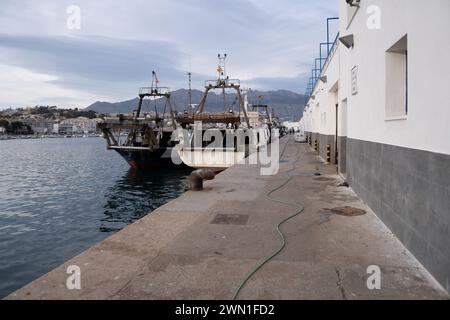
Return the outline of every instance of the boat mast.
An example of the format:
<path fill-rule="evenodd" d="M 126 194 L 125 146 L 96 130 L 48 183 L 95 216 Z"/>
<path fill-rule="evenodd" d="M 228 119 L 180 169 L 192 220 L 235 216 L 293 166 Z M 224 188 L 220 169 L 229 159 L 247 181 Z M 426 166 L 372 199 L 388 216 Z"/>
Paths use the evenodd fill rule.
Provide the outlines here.
<path fill-rule="evenodd" d="M 226 60 L 227 56 L 226 52 L 223 56 L 220 54 L 218 54 L 219 64 L 217 71 L 218 71 L 219 75 L 218 80 L 221 81 L 222 79 L 222 81 L 227 79 L 226 72 Z M 222 88 L 222 89 L 224 108 L 224 112 L 226 112 L 229 110 L 226 110 L 226 94 L 225 87 Z"/>
<path fill-rule="evenodd" d="M 192 105 L 192 89 L 191 85 L 192 81 L 191 76 L 192 78 L 192 73 L 190 72 L 187 73 L 189 79 L 189 83 L 188 98 L 188 110 L 189 114 L 191 113 Z"/>
<path fill-rule="evenodd" d="M 237 94 L 237 98 L 239 102 L 239 110 L 243 112 L 246 124 L 250 130 L 251 127 L 244 101 L 241 92 L 241 85 L 239 79 L 231 79 L 226 75 L 225 68 L 225 62 L 227 55 L 222 56 L 221 54 L 218 55 L 219 61 L 219 66 L 217 71 L 219 75 L 217 79 L 213 80 L 207 80 L 205 83 L 205 91 L 199 105 L 197 107 L 194 112 L 194 117 L 187 117 L 182 121 L 186 124 L 191 123 L 199 115 L 203 113 L 205 108 L 207 98 L 210 91 L 215 90 L 221 90 L 224 95 L 224 104 L 226 108 L 226 101 L 225 95 L 226 89 L 231 89 L 235 90 Z M 231 117 L 235 117 L 240 118 L 240 116 L 235 116 L 234 112 L 227 112 L 231 110 L 226 110 L 221 116 L 227 115 Z M 217 124 L 219 122 L 217 118 L 216 120 Z"/>

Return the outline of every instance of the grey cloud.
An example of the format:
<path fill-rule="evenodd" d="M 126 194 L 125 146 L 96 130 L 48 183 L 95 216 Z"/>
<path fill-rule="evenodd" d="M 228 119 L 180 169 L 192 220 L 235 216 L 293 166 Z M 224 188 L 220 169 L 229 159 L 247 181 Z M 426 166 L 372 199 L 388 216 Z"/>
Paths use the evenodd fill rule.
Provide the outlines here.
<path fill-rule="evenodd" d="M 124 40 L 101 37 L 82 37 L 44 36 L 20 36 L 0 35 L 0 47 L 4 48 L 1 55 L 3 63 L 26 68 L 36 72 L 50 74 L 59 77 L 58 83 L 70 88 L 83 89 L 87 91 L 101 90 L 107 82 L 114 87 L 114 83 L 141 82 L 149 82 L 151 78 L 151 70 L 157 70 L 167 78 L 172 79 L 180 76 L 180 71 L 177 70 L 177 58 L 184 55 L 172 44 L 160 41 L 144 41 Z"/>
<path fill-rule="evenodd" d="M 230 75 L 237 74 L 247 78 L 258 77 L 249 81 L 249 86 L 264 89 L 288 89 L 298 92 L 303 92 L 313 61 L 319 44 L 325 37 L 325 18 L 336 14 L 336 0 L 299 1 L 295 0 L 232 0 L 222 1 L 200 0 L 130 0 L 126 1 L 98 0 L 56 1 L 0 0 L 2 8 L 0 16 L 0 64 L 17 66 L 41 73 L 57 76 L 56 85 L 114 99 L 120 96 L 127 98 L 135 94 L 138 87 L 150 83 L 152 69 L 158 70 L 163 84 L 176 89 L 187 85 L 186 75 L 191 57 L 195 88 L 201 88 L 204 80 L 214 77 L 217 52 L 227 52 L 230 57 L 228 68 Z M 65 6 L 76 3 L 82 8 L 82 29 L 78 32 L 70 32 L 65 27 Z"/>

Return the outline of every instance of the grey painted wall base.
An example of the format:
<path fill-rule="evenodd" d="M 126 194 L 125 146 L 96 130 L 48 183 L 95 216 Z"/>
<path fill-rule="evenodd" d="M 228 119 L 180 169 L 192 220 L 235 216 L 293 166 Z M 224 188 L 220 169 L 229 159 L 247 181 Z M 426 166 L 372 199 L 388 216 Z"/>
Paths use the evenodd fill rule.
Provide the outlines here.
<path fill-rule="evenodd" d="M 311 141 L 311 145 L 314 149 L 315 145 L 315 141 L 317 141 L 318 147 L 318 152 L 321 157 L 326 161 L 327 153 L 327 145 L 329 144 L 331 148 L 330 147 L 331 155 L 331 163 L 336 164 L 335 157 L 335 136 L 333 135 L 325 135 L 317 133 L 306 132 L 306 137 L 310 137 Z"/>
<path fill-rule="evenodd" d="M 335 136 L 333 135 L 327 135 L 319 134 L 319 147 L 320 155 L 325 161 L 327 158 L 327 145 L 330 145 L 330 149 L 331 153 L 330 155 L 331 159 L 331 163 L 336 164 L 335 157 Z"/>
<path fill-rule="evenodd" d="M 346 162 L 347 148 L 347 137 L 343 136 L 339 136 L 338 139 L 338 167 L 339 173 L 343 174 L 345 177 L 347 172 L 346 166 L 347 166 Z"/>
<path fill-rule="evenodd" d="M 416 257 L 443 286 L 446 290 L 450 292 L 450 156 L 441 154 L 348 138 L 346 160 L 347 166 L 347 177 L 352 188 L 373 210 Z"/>
<path fill-rule="evenodd" d="M 308 132 L 307 134 L 309 135 L 311 143 L 311 145 L 314 149 L 315 145 L 315 141 L 317 141 L 319 144 L 319 135 L 318 133 Z"/>

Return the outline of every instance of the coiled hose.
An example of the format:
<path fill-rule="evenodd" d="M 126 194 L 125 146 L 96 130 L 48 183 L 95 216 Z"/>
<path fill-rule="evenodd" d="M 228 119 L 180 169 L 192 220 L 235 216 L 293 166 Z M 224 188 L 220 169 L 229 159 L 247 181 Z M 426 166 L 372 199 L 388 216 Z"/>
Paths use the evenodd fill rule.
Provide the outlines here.
<path fill-rule="evenodd" d="M 271 197 L 272 194 L 280 190 L 286 186 L 294 177 L 289 174 L 296 169 L 296 165 L 299 160 L 299 150 L 297 147 L 296 160 L 293 164 L 292 168 L 284 172 L 288 177 L 282 184 L 268 192 L 265 197 L 271 201 L 294 207 L 298 210 L 297 211 L 277 224 L 276 228 L 281 240 L 280 247 L 272 255 L 267 258 L 262 262 L 252 271 L 249 274 L 238 287 L 233 297 L 233 301 L 237 299 L 241 291 L 254 274 L 255 274 L 264 266 L 283 251 L 286 245 L 287 241 L 284 234 L 281 230 L 281 226 L 290 220 L 301 214 L 304 210 L 304 206 L 300 204 L 293 202 L 286 202 L 282 200 L 276 199 Z M 288 144 L 286 143 L 280 158 L 280 160 L 283 156 Z"/>

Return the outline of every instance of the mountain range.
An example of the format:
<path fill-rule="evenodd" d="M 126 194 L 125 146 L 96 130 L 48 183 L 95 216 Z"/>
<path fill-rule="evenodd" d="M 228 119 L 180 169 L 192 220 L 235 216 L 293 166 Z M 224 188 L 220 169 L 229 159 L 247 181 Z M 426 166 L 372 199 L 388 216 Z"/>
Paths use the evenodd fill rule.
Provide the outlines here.
<path fill-rule="evenodd" d="M 277 91 L 250 91 L 248 98 L 250 104 L 265 104 L 272 108 L 276 116 L 283 120 L 297 120 L 302 116 L 305 103 L 305 96 L 286 90 L 279 90 Z M 137 98 L 115 103 L 98 101 L 87 107 L 86 110 L 90 110 L 104 114 L 120 113 L 118 114 L 132 113 L 138 107 L 139 98 Z M 220 112 L 225 110 L 224 105 L 228 108 L 233 105 L 236 111 L 238 107 L 235 93 L 231 93 L 226 94 L 224 103 L 223 94 L 210 92 L 208 96 L 206 105 L 205 112 Z M 187 89 L 180 89 L 172 92 L 171 101 L 173 106 L 177 111 L 182 112 L 187 108 L 189 92 Z M 154 111 L 156 103 L 156 109 L 160 112 L 164 110 L 165 102 L 163 98 L 155 101 L 145 100 L 141 110 L 145 111 Z M 199 104 L 204 92 L 197 90 L 192 90 L 192 104 Z"/>

